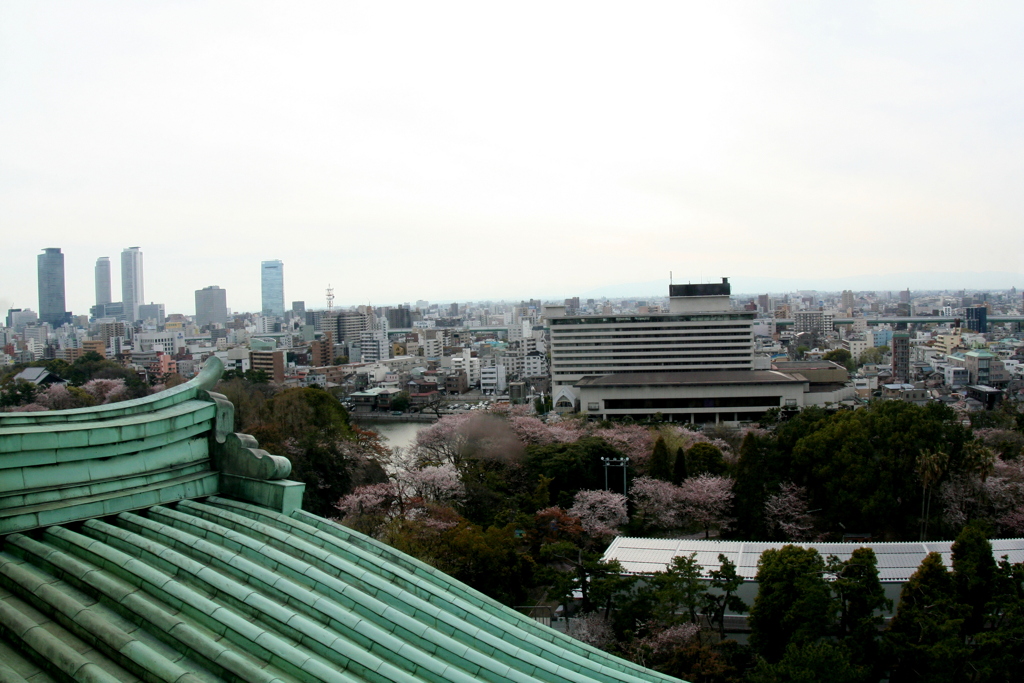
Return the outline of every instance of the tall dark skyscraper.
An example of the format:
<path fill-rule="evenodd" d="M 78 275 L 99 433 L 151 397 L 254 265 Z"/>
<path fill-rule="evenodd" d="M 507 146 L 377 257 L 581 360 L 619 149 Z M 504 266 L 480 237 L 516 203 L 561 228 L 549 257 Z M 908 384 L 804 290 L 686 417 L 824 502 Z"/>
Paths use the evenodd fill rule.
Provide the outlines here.
<path fill-rule="evenodd" d="M 98 305 L 107 304 L 112 302 L 111 286 L 111 269 L 109 257 L 101 257 L 97 259 L 95 267 L 95 290 L 96 298 L 95 303 Z"/>
<path fill-rule="evenodd" d="M 271 261 L 262 261 L 261 268 L 262 312 L 265 316 L 283 317 L 285 312 L 284 305 L 283 271 L 283 263 L 280 259 Z"/>
<path fill-rule="evenodd" d="M 64 323 L 68 318 L 66 311 L 65 288 L 64 256 L 60 248 L 44 248 L 44 253 L 37 256 L 39 321 L 49 323 L 55 327 Z"/>

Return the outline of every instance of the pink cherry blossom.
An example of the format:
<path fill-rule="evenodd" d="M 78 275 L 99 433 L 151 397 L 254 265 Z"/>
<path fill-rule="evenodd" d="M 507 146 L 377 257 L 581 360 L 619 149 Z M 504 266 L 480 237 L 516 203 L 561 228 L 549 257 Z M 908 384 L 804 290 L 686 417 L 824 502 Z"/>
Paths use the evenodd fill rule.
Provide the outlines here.
<path fill-rule="evenodd" d="M 673 528 L 679 525 L 679 505 L 681 493 L 680 488 L 668 482 L 647 477 L 639 477 L 632 481 L 629 493 L 636 513 L 646 526 L 659 529 L 666 529 Z"/>
<path fill-rule="evenodd" d="M 785 540 L 800 541 L 810 539 L 813 528 L 813 521 L 808 512 L 807 495 L 806 489 L 791 482 L 785 482 L 780 485 L 779 493 L 769 496 L 765 503 L 764 509 L 766 526 L 771 531 L 778 531 Z"/>
<path fill-rule="evenodd" d="M 448 462 L 439 466 L 428 466 L 403 473 L 402 478 L 412 491 L 413 495 L 420 497 L 429 502 L 444 503 L 453 503 L 461 501 L 465 498 L 466 492 L 457 469 Z"/>
<path fill-rule="evenodd" d="M 569 515 L 579 519 L 585 533 L 596 539 L 602 539 L 619 534 L 619 528 L 628 521 L 625 496 L 611 491 L 595 490 L 581 490 L 575 495 L 573 506 L 567 511 Z"/>
<path fill-rule="evenodd" d="M 728 517 L 734 495 L 732 491 L 733 482 L 731 478 L 706 474 L 684 480 L 680 486 L 681 512 L 686 519 L 700 526 L 705 532 L 705 538 L 709 538 L 711 526 L 716 526 L 724 530 L 732 520 Z"/>

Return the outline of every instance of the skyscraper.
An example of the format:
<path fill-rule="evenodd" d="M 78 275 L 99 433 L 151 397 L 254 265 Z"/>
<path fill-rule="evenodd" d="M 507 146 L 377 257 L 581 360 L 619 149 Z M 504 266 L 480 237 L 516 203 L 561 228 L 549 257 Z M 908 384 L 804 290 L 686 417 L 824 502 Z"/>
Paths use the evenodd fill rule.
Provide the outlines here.
<path fill-rule="evenodd" d="M 111 270 L 109 257 L 99 257 L 96 262 L 95 269 L 95 292 L 96 298 L 95 303 L 98 305 L 107 304 L 112 302 L 111 287 Z"/>
<path fill-rule="evenodd" d="M 196 317 L 195 322 L 198 327 L 203 328 L 214 324 L 225 325 L 227 316 L 226 297 L 226 291 L 218 286 L 209 286 L 195 292 Z"/>
<path fill-rule="evenodd" d="M 265 316 L 284 317 L 283 261 L 279 260 L 272 261 L 262 261 L 261 268 L 262 312 Z"/>
<path fill-rule="evenodd" d="M 121 257 L 122 300 L 126 317 L 132 321 L 139 320 L 139 305 L 145 303 L 143 287 L 143 256 L 139 247 L 132 247 L 122 250 Z"/>
<path fill-rule="evenodd" d="M 44 253 L 37 256 L 39 318 L 40 322 L 46 322 L 56 327 L 64 323 L 69 317 L 66 312 L 65 289 L 64 256 L 60 248 L 44 248 Z"/>

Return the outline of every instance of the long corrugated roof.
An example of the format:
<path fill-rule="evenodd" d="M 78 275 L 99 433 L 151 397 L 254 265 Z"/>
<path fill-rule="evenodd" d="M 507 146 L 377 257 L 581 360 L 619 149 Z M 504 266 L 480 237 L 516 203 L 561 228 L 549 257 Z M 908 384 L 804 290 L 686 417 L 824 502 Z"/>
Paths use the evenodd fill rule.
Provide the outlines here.
<path fill-rule="evenodd" d="M 675 680 L 601 652 L 522 616 L 428 566 L 370 538 L 300 510 L 288 515 L 245 503 L 214 497 L 10 535 L 0 544 L 0 680 L 171 681 L 244 681 L 249 682 L 324 681 L 549 681 L 662 681 Z"/>
<path fill-rule="evenodd" d="M 647 574 L 664 571 L 675 557 L 696 553 L 696 559 L 706 572 L 720 569 L 718 555 L 722 554 L 737 566 L 737 573 L 745 579 L 753 581 L 757 572 L 757 564 L 762 552 L 768 549 L 783 547 L 787 543 L 617 537 L 602 556 L 605 561 L 618 560 L 626 572 L 632 574 Z M 824 559 L 833 554 L 841 560 L 847 560 L 857 548 L 870 547 L 876 555 L 880 581 L 886 582 L 905 582 L 918 568 L 926 555 L 931 552 L 939 552 L 946 566 L 951 566 L 951 540 L 919 543 L 794 543 L 805 548 L 815 548 Z M 1011 563 L 1024 562 L 1024 539 L 997 539 L 991 541 L 994 556 L 997 560 L 1006 555 Z"/>

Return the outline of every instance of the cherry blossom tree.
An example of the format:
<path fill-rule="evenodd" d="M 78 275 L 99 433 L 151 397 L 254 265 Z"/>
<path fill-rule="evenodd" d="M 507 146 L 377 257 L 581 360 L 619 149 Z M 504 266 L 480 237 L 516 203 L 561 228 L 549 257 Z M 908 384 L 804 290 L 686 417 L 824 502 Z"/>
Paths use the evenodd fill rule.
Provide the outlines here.
<path fill-rule="evenodd" d="M 416 496 L 423 498 L 425 501 L 446 504 L 456 503 L 465 499 L 466 491 L 457 469 L 448 462 L 438 466 L 429 466 L 405 472 L 402 477 Z"/>
<path fill-rule="evenodd" d="M 766 526 L 771 533 L 778 533 L 784 540 L 801 541 L 810 539 L 813 528 L 813 521 L 808 511 L 807 499 L 808 495 L 806 489 L 791 482 L 780 483 L 780 492 L 772 495 L 766 499 L 764 509 Z"/>
<path fill-rule="evenodd" d="M 95 398 L 98 404 L 107 404 L 122 401 L 128 398 L 129 393 L 124 379 L 119 378 L 115 379 L 94 379 L 87 382 L 82 386 L 84 390 Z"/>
<path fill-rule="evenodd" d="M 687 645 L 696 640 L 701 629 L 698 624 L 690 622 L 684 622 L 655 631 L 642 639 L 644 645 L 648 647 L 654 656 L 666 655 Z"/>
<path fill-rule="evenodd" d="M 36 402 L 50 410 L 64 410 L 78 407 L 82 405 L 78 397 L 74 396 L 69 390 L 68 386 L 64 384 L 52 384 L 38 393 L 36 397 Z"/>
<path fill-rule="evenodd" d="M 575 495 L 573 506 L 567 511 L 569 515 L 579 519 L 585 533 L 598 541 L 619 534 L 619 528 L 628 521 L 625 496 L 611 491 L 595 490 L 581 490 Z"/>
<path fill-rule="evenodd" d="M 702 474 L 685 480 L 680 485 L 680 504 L 682 515 L 687 519 L 703 528 L 705 532 L 705 538 L 709 538 L 712 525 L 724 530 L 732 520 L 728 515 L 734 495 L 732 490 L 733 480 L 727 477 Z"/>
<path fill-rule="evenodd" d="M 465 427 L 469 420 L 470 414 L 446 415 L 432 425 L 417 432 L 414 449 L 422 462 L 438 464 L 449 463 L 456 465 L 461 462 L 464 456 L 468 438 L 465 432 Z"/>
<path fill-rule="evenodd" d="M 369 535 L 376 536 L 387 523 L 404 513 L 404 508 L 398 488 L 390 482 L 357 487 L 353 492 L 341 498 L 335 505 L 341 514 L 343 523 Z"/>
<path fill-rule="evenodd" d="M 549 425 L 535 416 L 511 416 L 508 421 L 510 426 L 517 437 L 526 445 L 545 445 L 553 443 L 569 443 L 575 441 L 583 435 L 583 431 L 573 424 L 568 422 L 562 422 Z"/>
<path fill-rule="evenodd" d="M 435 465 L 449 463 L 460 468 L 469 459 L 515 462 L 521 460 L 524 454 L 523 444 L 517 437 L 507 421 L 489 413 L 465 414 L 445 416 L 432 425 L 418 432 L 413 450 L 420 464 Z"/>
<path fill-rule="evenodd" d="M 629 457 L 632 465 L 644 468 L 653 450 L 654 441 L 650 428 L 638 425 L 615 424 L 610 428 L 594 430 L 594 435 L 603 439 Z"/>
<path fill-rule="evenodd" d="M 681 493 L 680 488 L 668 482 L 648 477 L 637 477 L 632 483 L 630 491 L 630 497 L 633 503 L 635 512 L 645 527 L 655 529 L 666 529 L 673 528 L 679 525 L 679 502 Z"/>
<path fill-rule="evenodd" d="M 614 633 L 610 622 L 601 612 L 590 612 L 579 616 L 569 619 L 566 626 L 566 633 L 573 638 L 599 649 L 605 649 L 614 642 Z"/>

